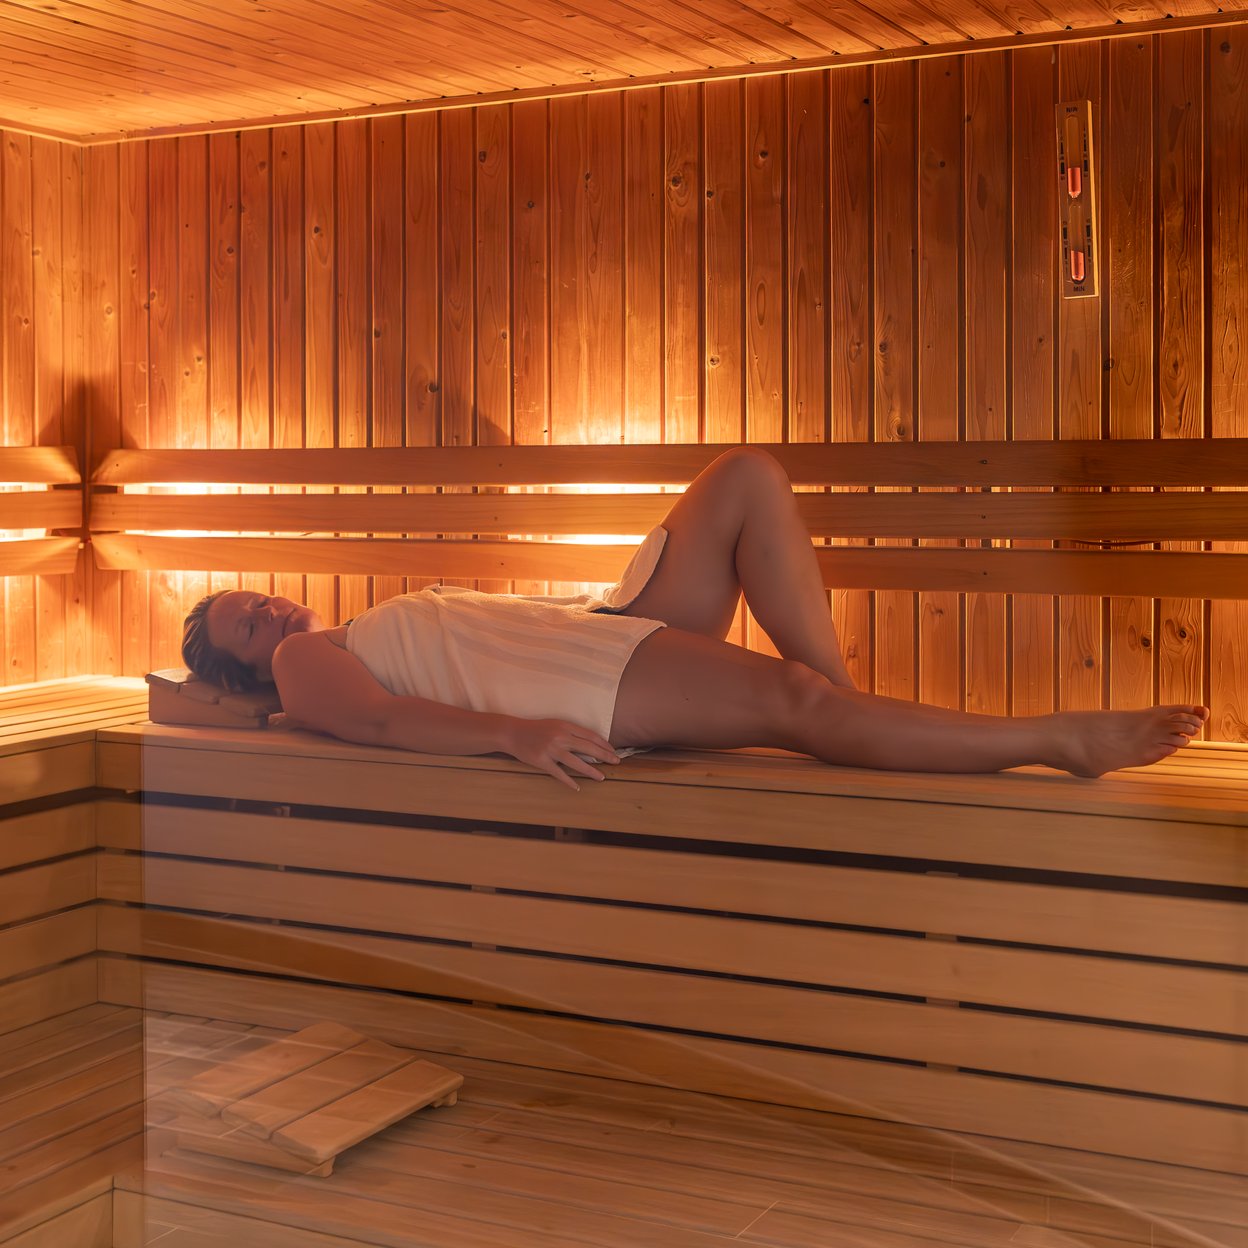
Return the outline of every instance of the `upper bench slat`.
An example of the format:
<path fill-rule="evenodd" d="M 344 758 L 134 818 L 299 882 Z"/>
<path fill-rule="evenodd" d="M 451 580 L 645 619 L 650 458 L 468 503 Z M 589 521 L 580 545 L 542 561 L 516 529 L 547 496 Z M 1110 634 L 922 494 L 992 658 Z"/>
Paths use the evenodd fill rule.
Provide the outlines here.
<path fill-rule="evenodd" d="M 75 448 L 62 446 L 0 446 L 0 482 L 30 484 L 72 484 L 82 480 Z"/>
<path fill-rule="evenodd" d="M 217 450 L 114 450 L 105 456 L 92 478 L 97 484 L 182 483 L 431 486 L 442 485 L 685 484 L 731 446 L 726 444 L 631 445 L 619 446 L 551 446 Z M 782 463 L 795 485 L 983 486 L 1248 485 L 1248 438 L 1202 438 L 994 442 L 816 443 L 759 443 Z"/>
<path fill-rule="evenodd" d="M 520 579 L 607 583 L 617 580 L 636 547 L 558 542 L 490 542 L 349 538 L 191 537 L 98 534 L 93 543 L 98 566 L 107 570 L 174 569 L 228 572 L 272 572 Z M 828 588 L 934 590 L 1018 593 L 1087 593 L 1112 596 L 1164 596 L 1221 599 L 1248 598 L 1248 554 L 1116 551 L 1065 551 L 818 547 L 815 551 L 825 584 Z"/>
<path fill-rule="evenodd" d="M 284 494 L 211 495 L 101 494 L 92 503 L 93 530 L 202 530 L 207 523 L 216 531 L 354 533 L 639 534 L 660 522 L 675 500 L 672 494 L 539 495 L 535 494 L 430 495 Z M 1248 499 L 1236 493 L 1148 493 L 1104 494 L 796 494 L 800 514 L 813 535 L 834 536 L 1067 539 L 1093 541 L 1248 540 Z"/>

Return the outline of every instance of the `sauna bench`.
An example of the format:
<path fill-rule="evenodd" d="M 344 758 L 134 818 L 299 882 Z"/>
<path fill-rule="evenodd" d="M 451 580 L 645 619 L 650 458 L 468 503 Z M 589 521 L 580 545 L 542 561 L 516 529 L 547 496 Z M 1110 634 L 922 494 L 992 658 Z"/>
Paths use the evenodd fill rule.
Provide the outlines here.
<path fill-rule="evenodd" d="M 147 720 L 147 686 L 140 678 L 90 676 L 79 678 L 42 682 L 0 689 L 0 811 L 13 804 L 89 789 L 95 785 L 95 755 L 96 733 L 100 728 Z"/>
<path fill-rule="evenodd" d="M 111 1193 L 114 1172 L 143 1156 L 143 1053 L 136 1011 L 97 1004 L 96 735 L 98 728 L 147 719 L 147 690 L 142 679 L 83 677 L 0 689 L 0 1243 L 91 1246 L 111 1244 Z"/>
<path fill-rule="evenodd" d="M 95 857 L 96 733 L 100 727 L 146 719 L 146 687 L 142 679 L 84 678 L 0 689 L 0 1034 L 96 1000 L 94 904 L 96 900 Z"/>
<path fill-rule="evenodd" d="M 311 733 L 132 725 L 98 732 L 99 783 L 119 797 L 98 803 L 100 1000 L 289 1030 L 330 1017 L 394 1044 L 457 1055 L 1019 1140 L 1242 1174 L 1248 1169 L 1248 1005 L 1243 968 L 1248 961 L 1248 748 L 1195 744 L 1158 766 L 1087 781 L 1037 766 L 989 776 L 886 773 L 830 766 L 781 752 L 656 752 L 630 758 L 577 793 L 507 757 L 442 757 L 340 743 Z"/>

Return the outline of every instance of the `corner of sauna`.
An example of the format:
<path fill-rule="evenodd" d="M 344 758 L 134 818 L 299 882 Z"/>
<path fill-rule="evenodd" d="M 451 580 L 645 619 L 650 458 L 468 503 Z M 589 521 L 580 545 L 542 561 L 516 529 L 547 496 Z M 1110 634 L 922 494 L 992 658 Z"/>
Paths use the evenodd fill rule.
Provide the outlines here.
<path fill-rule="evenodd" d="M 704 13 L 664 0 L 661 20 L 688 37 L 716 22 L 715 55 L 761 44 L 773 64 L 679 73 L 664 41 L 628 43 L 640 86 L 602 74 L 598 89 L 475 86 L 452 98 L 462 65 L 417 109 L 349 107 L 325 84 L 316 121 L 252 68 L 229 128 L 138 101 L 87 118 L 82 68 L 123 50 L 124 19 L 105 20 L 55 107 L 14 113 L 0 74 L 0 1246 L 439 1248 L 750 1244 L 916 1248 L 924 1244 L 1239 1245 L 1248 1242 L 1245 1004 L 1248 866 L 1248 463 L 1248 26 L 1239 14 L 1130 8 L 1137 33 L 1114 32 L 1110 5 L 1088 0 L 1080 38 L 1031 5 L 1016 31 L 981 5 L 876 18 L 840 64 L 801 50 L 845 36 L 829 7 L 716 0 Z M 643 752 L 576 794 L 506 755 L 437 756 L 352 744 L 283 724 L 274 691 L 234 695 L 187 679 L 180 649 L 185 612 L 206 593 L 239 589 L 306 602 L 331 626 L 431 584 L 527 595 L 599 594 L 717 450 L 749 442 L 771 448 L 794 482 L 848 670 L 858 690 L 950 710 L 1015 717 L 1181 703 L 1211 708 L 1201 737 L 1162 763 L 1085 780 L 1037 764 L 983 777 L 834 767 L 776 750 Z M 0 4 L 0 32 L 31 56 L 55 25 L 23 4 Z M 588 50 L 584 23 L 624 23 L 624 6 L 573 3 L 564 69 Z M 342 19 L 296 55 L 307 71 L 359 37 Z M 765 654 L 780 653 L 743 602 L 727 639 Z M 884 44 L 896 22 L 923 22 L 935 47 Z M 240 47 L 261 28 L 229 3 L 220 19 Z M 401 8 L 360 0 L 374 39 Z M 193 26 L 206 6 L 177 0 L 170 13 Z"/>

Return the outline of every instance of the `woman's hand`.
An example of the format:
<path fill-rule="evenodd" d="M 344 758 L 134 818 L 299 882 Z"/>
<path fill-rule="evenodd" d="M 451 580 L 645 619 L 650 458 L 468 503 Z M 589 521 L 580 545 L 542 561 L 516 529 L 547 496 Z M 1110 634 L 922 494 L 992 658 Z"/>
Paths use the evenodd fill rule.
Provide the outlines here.
<path fill-rule="evenodd" d="M 578 792 L 580 787 L 563 769 L 600 781 L 604 779 L 604 774 L 577 754 L 584 755 L 594 762 L 617 763 L 621 760 L 611 745 L 597 734 L 570 722 L 556 719 L 534 720 L 515 718 L 507 725 L 503 749 L 517 759 L 546 772 Z"/>

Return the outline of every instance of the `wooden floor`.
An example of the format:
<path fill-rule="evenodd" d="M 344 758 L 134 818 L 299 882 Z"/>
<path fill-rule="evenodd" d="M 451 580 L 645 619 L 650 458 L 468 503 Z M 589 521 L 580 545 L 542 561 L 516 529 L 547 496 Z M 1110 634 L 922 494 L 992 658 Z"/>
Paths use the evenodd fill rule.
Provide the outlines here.
<path fill-rule="evenodd" d="M 154 1243 L 162 1248 L 327 1248 L 364 1243 L 409 1248 L 569 1248 L 573 1245 L 690 1248 L 733 1241 L 807 1248 L 989 1248 L 1150 1248 L 1193 1245 L 1248 1248 L 1248 1180 L 1064 1150 L 961 1137 L 856 1119 L 435 1054 L 426 1055 L 466 1076 L 457 1105 L 421 1112 L 342 1156 L 331 1178 L 309 1178 L 186 1154 L 170 1147 L 163 1093 L 214 1062 L 257 1046 L 278 1031 L 97 1004 L 0 1037 L 0 1243 L 21 1248 L 133 1248 Z"/>

